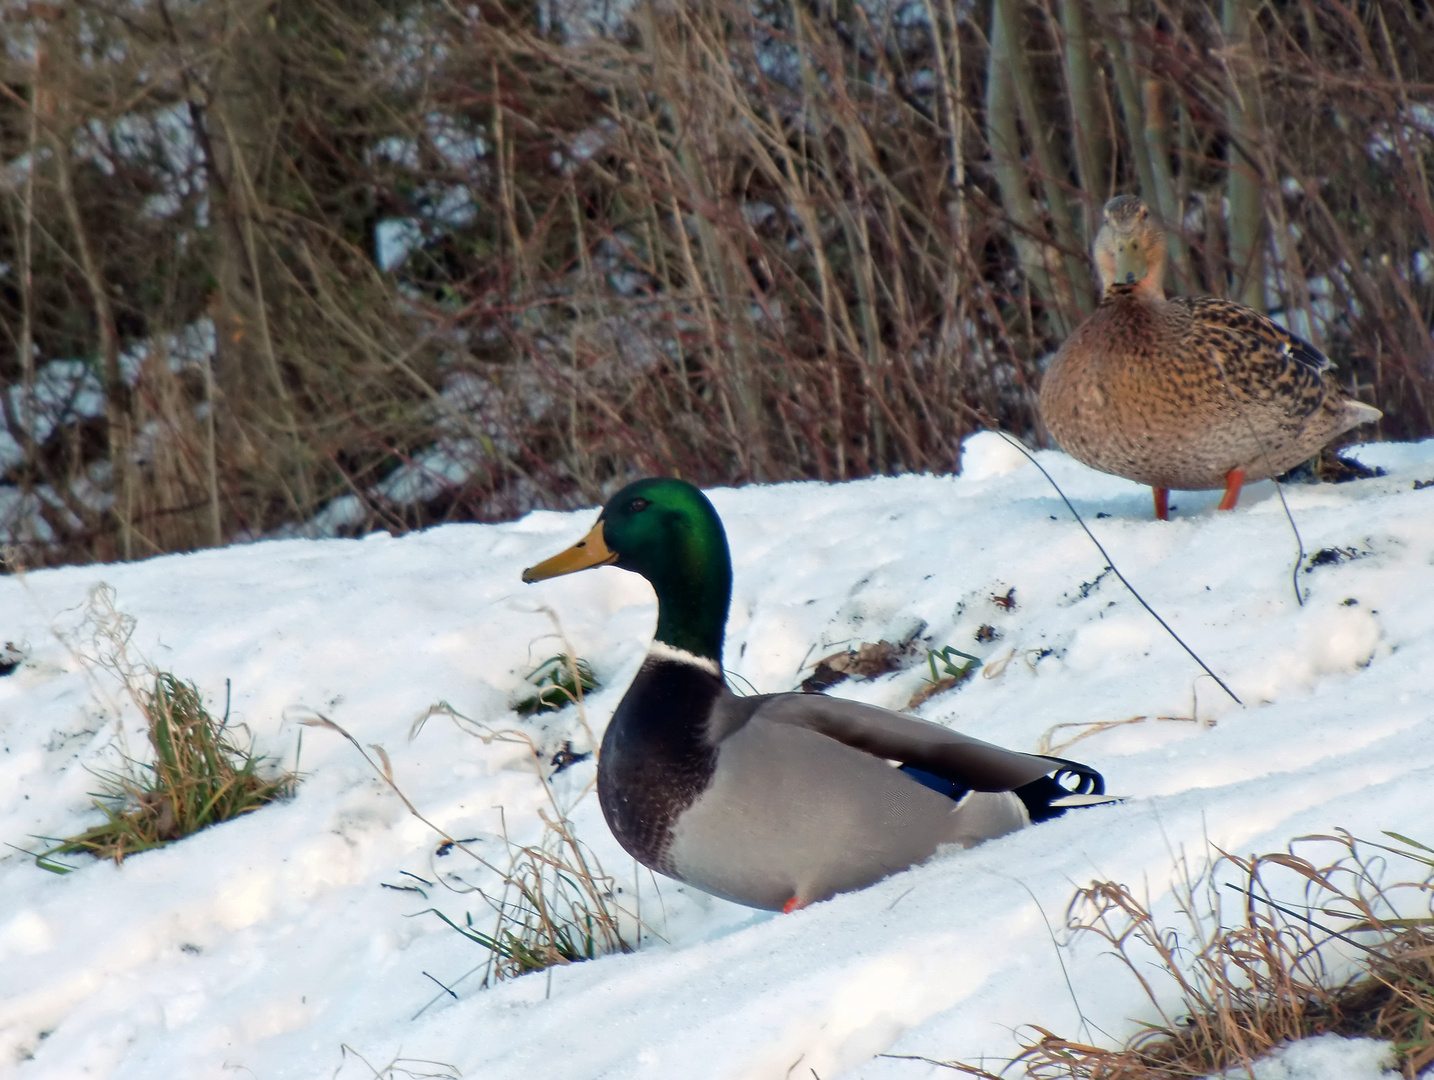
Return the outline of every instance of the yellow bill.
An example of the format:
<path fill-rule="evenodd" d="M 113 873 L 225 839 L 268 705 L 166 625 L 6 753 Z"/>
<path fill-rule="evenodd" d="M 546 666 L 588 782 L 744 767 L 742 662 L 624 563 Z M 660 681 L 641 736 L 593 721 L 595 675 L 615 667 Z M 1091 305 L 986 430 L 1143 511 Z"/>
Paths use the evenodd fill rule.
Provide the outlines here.
<path fill-rule="evenodd" d="M 522 579 L 526 584 L 575 572 L 597 566 L 613 564 L 620 556 L 607 548 L 603 536 L 603 522 L 600 517 L 596 524 L 584 538 L 572 546 L 523 572 Z"/>

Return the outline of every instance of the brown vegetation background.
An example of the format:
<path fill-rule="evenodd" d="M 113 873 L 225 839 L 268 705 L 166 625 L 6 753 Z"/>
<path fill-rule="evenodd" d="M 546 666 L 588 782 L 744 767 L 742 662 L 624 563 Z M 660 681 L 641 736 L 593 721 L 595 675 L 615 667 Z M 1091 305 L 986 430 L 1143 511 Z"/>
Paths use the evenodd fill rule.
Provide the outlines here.
<path fill-rule="evenodd" d="M 1277 314 L 1331 355 L 1354 394 L 1386 410 L 1379 435 L 1404 439 L 1434 434 L 1434 194 L 1434 16 L 1427 2 L 1308 0 L 919 0 L 913 3 L 458 3 L 445 0 L 77 0 L 0 7 L 0 534 L 16 564 L 132 558 L 269 534 L 359 533 L 589 504 L 636 475 L 672 473 L 706 484 L 956 469 L 962 436 L 990 424 L 1043 443 L 1034 397 L 1042 363 L 1095 301 L 1088 243 L 1100 206 L 1113 192 L 1138 191 L 1173 225 L 1171 289 L 1232 296 Z"/>

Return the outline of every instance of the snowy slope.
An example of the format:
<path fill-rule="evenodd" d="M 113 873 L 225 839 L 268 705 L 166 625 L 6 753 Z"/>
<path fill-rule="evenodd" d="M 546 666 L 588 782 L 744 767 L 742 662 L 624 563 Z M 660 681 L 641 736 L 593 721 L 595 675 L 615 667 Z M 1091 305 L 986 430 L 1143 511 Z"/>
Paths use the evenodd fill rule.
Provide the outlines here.
<path fill-rule="evenodd" d="M 786 917 L 750 911 L 635 871 L 605 829 L 592 794 L 575 803 L 574 826 L 655 930 L 638 951 L 479 989 L 483 953 L 422 909 L 489 919 L 477 898 L 434 887 L 423 897 L 381 886 L 482 875 L 405 810 L 345 740 L 296 721 L 317 711 L 390 754 L 397 782 L 430 820 L 497 857 L 503 827 L 516 841 L 536 840 L 545 794 L 524 747 L 481 743 L 439 717 L 409 741 L 410 723 L 438 700 L 494 727 L 526 729 L 548 756 L 569 738 L 586 750 L 574 713 L 523 722 L 508 710 L 527 670 L 556 651 L 546 604 L 604 684 L 587 702 L 598 735 L 647 647 L 655 606 L 643 580 L 610 567 L 527 587 L 520 570 L 582 536 L 595 513 L 536 513 L 511 525 L 449 526 L 399 539 L 270 542 L 132 564 L 63 569 L 0 580 L 0 639 L 24 647 L 29 659 L 0 683 L 0 840 L 25 847 L 93 825 L 94 774 L 145 746 L 139 718 L 110 673 L 87 664 L 86 595 L 103 581 L 135 625 L 133 652 L 199 685 L 220 712 L 231 679 L 233 711 L 266 751 L 292 763 L 301 730 L 304 781 L 296 798 L 116 866 L 75 857 L 76 873 L 52 876 L 9 847 L 0 858 L 0 1075 L 20 1077 L 372 1077 L 346 1046 L 380 1069 L 398 1056 L 447 1063 L 469 1078 L 917 1078 L 951 1073 L 882 1053 L 948 1058 L 1006 1057 L 1023 1022 L 1077 1035 L 1078 1016 L 1060 962 L 1088 1019 L 1122 1038 L 1151 1013 L 1129 978 L 1090 941 L 1057 951 L 1043 918 L 1058 924 L 1073 887 L 1099 877 L 1129 882 L 1165 905 L 1175 852 L 1203 858 L 1207 839 L 1239 853 L 1280 849 L 1291 837 L 1341 826 L 1368 837 L 1388 828 L 1430 841 L 1434 812 L 1434 487 L 1434 444 L 1363 446 L 1355 456 L 1389 471 L 1382 479 L 1285 490 L 1309 554 L 1332 547 L 1354 554 L 1300 573 L 1301 608 L 1289 583 L 1295 543 L 1271 483 L 1252 485 L 1235 513 L 1214 513 L 1218 493 L 1178 493 L 1172 522 L 1150 521 L 1149 492 L 1047 452 L 1041 456 L 1128 578 L 1246 704 L 1237 707 L 1127 594 L 1035 468 L 990 434 L 967 443 L 964 475 L 712 491 L 729 531 L 736 578 L 726 664 L 760 691 L 793 689 L 810 663 L 846 645 L 910 635 L 982 656 L 985 675 L 926 703 L 920 714 L 978 737 L 1030 751 L 1053 725 L 1166 716 L 1091 736 L 1064 753 L 1100 768 L 1125 804 L 1074 813 Z M 901 708 L 927 673 L 916 668 L 833 692 Z M 589 759 L 555 778 L 559 799 L 575 800 L 594 773 Z M 991 601 L 1014 587 L 1014 610 Z"/>

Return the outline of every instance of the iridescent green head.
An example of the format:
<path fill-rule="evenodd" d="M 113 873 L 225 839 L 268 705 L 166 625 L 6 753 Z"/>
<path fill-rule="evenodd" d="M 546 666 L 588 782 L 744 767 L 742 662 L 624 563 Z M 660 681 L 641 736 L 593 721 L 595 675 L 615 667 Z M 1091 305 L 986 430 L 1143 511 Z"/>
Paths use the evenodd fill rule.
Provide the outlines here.
<path fill-rule="evenodd" d="M 659 611 L 655 640 L 719 663 L 731 591 L 731 563 L 725 532 L 714 507 L 698 489 L 679 479 L 652 478 L 629 484 L 609 500 L 592 530 L 574 546 L 525 571 L 522 579 L 529 583 L 601 565 L 612 565 L 640 574 L 651 583 L 658 597 Z"/>

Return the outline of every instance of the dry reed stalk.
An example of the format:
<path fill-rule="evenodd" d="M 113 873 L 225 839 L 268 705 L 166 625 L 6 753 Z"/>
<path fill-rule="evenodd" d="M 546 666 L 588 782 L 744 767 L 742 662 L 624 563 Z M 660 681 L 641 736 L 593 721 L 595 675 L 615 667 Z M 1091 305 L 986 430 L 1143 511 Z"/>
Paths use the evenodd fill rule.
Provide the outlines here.
<path fill-rule="evenodd" d="M 59 56 L 79 55 L 90 39 L 124 43 L 55 80 L 34 58 L 0 61 L 0 159 L 36 162 L 3 198 L 0 262 L 19 267 L 18 290 L 0 295 L 8 339 L 0 380 L 28 390 L 52 359 L 87 358 L 114 388 L 113 357 L 213 320 L 212 388 L 187 387 L 182 407 L 211 425 L 203 481 L 195 488 L 188 445 L 170 450 L 184 470 L 130 461 L 121 444 L 150 439 L 129 409 L 25 422 L 35 396 L 0 394 L 0 410 L 24 460 L 0 479 L 44 502 L 36 563 L 172 550 L 303 527 L 339 494 L 360 507 L 342 529 L 404 528 L 595 502 L 638 471 L 720 483 L 953 468 L 961 438 L 980 422 L 1041 439 L 1034 402 L 1041 364 L 1088 307 L 1093 281 L 1085 256 L 1096 209 L 1111 192 L 1140 189 L 1173 225 L 1172 277 L 1183 291 L 1245 295 L 1315 338 L 1343 368 L 1352 391 L 1384 409 L 1383 435 L 1415 438 L 1434 430 L 1433 136 L 1420 105 L 1434 92 L 1434 16 L 1422 5 L 1201 5 L 1182 0 L 990 0 L 972 9 L 923 0 L 913 17 L 785 4 L 638 5 L 620 31 L 579 32 L 526 2 L 467 9 L 420 1 L 402 19 L 326 1 L 273 14 L 243 0 L 186 8 L 148 0 L 119 15 L 100 9 L 53 21 L 37 5 L 17 24 Z M 378 267 L 378 236 L 401 227 L 413 239 Z"/>
<path fill-rule="evenodd" d="M 1202 723 L 1194 717 L 1166 716 L 1148 716 L 1142 715 L 1126 719 L 1088 722 L 1064 722 L 1053 725 L 1044 732 L 1038 741 L 1036 753 L 1044 755 L 1061 755 L 1072 746 L 1085 739 L 1115 728 L 1151 722 L 1177 722 Z M 1059 741 L 1055 741 L 1056 732 L 1065 730 L 1077 732 Z"/>

